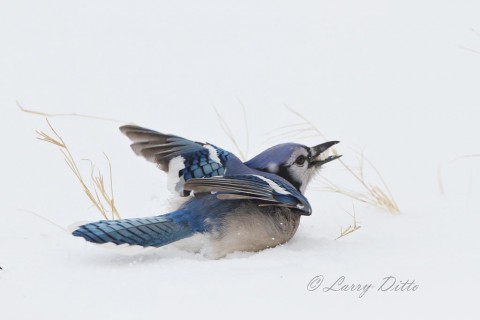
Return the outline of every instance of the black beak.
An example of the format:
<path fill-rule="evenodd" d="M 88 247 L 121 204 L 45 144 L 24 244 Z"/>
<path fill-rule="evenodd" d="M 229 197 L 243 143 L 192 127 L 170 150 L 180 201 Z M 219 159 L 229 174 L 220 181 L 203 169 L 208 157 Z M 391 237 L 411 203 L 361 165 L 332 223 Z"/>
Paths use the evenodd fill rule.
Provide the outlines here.
<path fill-rule="evenodd" d="M 313 165 L 317 167 L 334 160 L 339 158 L 342 156 L 336 154 L 336 151 L 333 151 L 333 155 L 329 156 L 328 153 L 328 149 L 339 142 L 340 141 L 329 141 L 310 148 L 311 152 L 311 158 L 310 165 Z"/>

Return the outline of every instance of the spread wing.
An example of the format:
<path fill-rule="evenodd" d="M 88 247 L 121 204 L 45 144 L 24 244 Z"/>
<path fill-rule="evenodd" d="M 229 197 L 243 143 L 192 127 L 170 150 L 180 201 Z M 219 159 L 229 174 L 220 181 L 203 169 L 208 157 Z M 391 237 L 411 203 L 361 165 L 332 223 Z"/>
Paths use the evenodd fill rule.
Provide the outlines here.
<path fill-rule="evenodd" d="M 192 191 L 196 193 L 217 193 L 217 198 L 221 200 L 236 200 L 240 199 L 247 200 L 257 200 L 260 206 L 280 206 L 294 209 L 303 215 L 311 215 L 312 210 L 308 200 L 289 183 L 283 179 L 269 175 L 268 177 L 252 174 L 246 174 L 244 175 L 238 175 L 196 179 L 191 179 L 186 182 L 184 188 Z"/>
<path fill-rule="evenodd" d="M 193 178 L 206 178 L 216 176 L 223 176 L 225 169 L 225 163 L 228 157 L 228 152 L 207 143 L 195 142 L 175 135 L 165 134 L 156 131 L 133 125 L 120 126 L 120 131 L 126 135 L 132 142 L 131 147 L 136 154 L 143 157 L 149 161 L 157 164 L 160 169 L 168 173 L 168 186 L 172 191 L 177 192 L 182 196 L 186 196 L 190 193 L 184 190 L 184 183 Z"/>

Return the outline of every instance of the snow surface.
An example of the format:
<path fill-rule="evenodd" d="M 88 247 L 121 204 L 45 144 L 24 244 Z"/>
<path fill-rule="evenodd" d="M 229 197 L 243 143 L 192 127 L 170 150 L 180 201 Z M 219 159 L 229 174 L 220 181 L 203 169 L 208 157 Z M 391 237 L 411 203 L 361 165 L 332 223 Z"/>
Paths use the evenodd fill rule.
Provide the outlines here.
<path fill-rule="evenodd" d="M 2 153 L 0 174 L 0 319 L 171 319 L 184 318 L 347 319 L 479 319 L 478 302 L 480 255 L 479 219 L 480 207 L 480 157 L 457 158 L 480 153 L 480 34 L 480 1 L 136 1 L 4 1 L 0 5 L 0 90 Z M 212 106 L 220 110 L 244 149 L 246 142 L 241 104 L 246 107 L 250 137 L 250 157 L 283 139 L 266 141 L 274 128 L 300 122 L 283 105 L 288 104 L 309 118 L 331 139 L 343 141 L 337 146 L 346 162 L 355 165 L 361 149 L 383 175 L 403 213 L 395 216 L 355 201 L 356 216 L 361 229 L 336 241 L 341 228 L 351 224 L 352 200 L 342 195 L 311 190 L 306 193 L 314 209 L 313 216 L 303 218 L 295 238 L 284 246 L 257 253 L 234 253 L 218 261 L 169 247 L 136 256 L 125 256 L 90 245 L 64 231 L 72 222 L 97 220 L 101 216 L 92 208 L 56 148 L 35 139 L 34 130 L 48 130 L 43 118 L 19 112 L 15 100 L 30 108 L 55 113 L 80 113 L 109 117 L 236 150 L 223 132 Z M 140 217 L 166 212 L 169 205 L 166 176 L 151 164 L 135 156 L 113 122 L 59 116 L 50 120 L 66 141 L 77 159 L 90 158 L 106 172 L 105 152 L 112 161 L 117 205 L 123 217 Z M 348 284 L 376 285 L 360 299 L 358 292 L 307 291 L 309 280 L 323 274 L 325 287 L 344 275 Z M 377 292 L 383 278 L 389 276 L 418 283 L 416 292 Z M 322 174 L 339 184 L 359 189 L 337 161 L 327 164 Z M 313 145 L 325 140 L 312 137 L 295 141 Z M 89 163 L 81 161 L 81 169 L 88 175 Z M 367 180 L 375 174 L 366 171 Z"/>

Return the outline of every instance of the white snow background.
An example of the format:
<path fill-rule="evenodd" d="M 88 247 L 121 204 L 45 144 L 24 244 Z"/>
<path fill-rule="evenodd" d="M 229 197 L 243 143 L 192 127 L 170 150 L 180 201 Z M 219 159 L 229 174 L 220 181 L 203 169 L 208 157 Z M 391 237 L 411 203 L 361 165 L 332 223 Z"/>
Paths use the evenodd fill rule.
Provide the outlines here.
<path fill-rule="evenodd" d="M 480 1 L 101 1 L 1 1 L 0 6 L 0 105 L 1 111 L 0 246 L 0 319 L 179 319 L 276 319 L 478 319 L 480 248 L 479 240 L 480 186 L 479 157 L 460 158 L 480 153 Z M 363 203 L 354 202 L 359 230 L 336 241 L 341 229 L 351 224 L 352 200 L 342 195 L 311 190 L 306 193 L 315 211 L 312 216 L 303 218 L 296 236 L 286 245 L 256 253 L 234 253 L 221 260 L 209 260 L 200 255 L 166 247 L 140 256 L 125 256 L 90 245 L 51 223 L 66 227 L 75 222 L 102 218 L 88 201 L 57 148 L 35 139 L 35 130 L 48 130 L 44 118 L 19 112 L 16 99 L 25 107 L 46 112 L 90 114 L 118 119 L 200 141 L 207 141 L 236 153 L 220 126 L 212 106 L 216 107 L 230 125 L 242 148 L 246 145 L 242 106 L 247 110 L 251 156 L 282 140 L 266 142 L 272 129 L 299 122 L 284 106 L 289 104 L 313 122 L 332 140 L 342 141 L 338 148 L 347 163 L 357 166 L 357 150 L 362 150 L 384 177 L 402 212 L 396 216 Z M 51 118 L 87 176 L 90 165 L 81 158 L 92 159 L 106 175 L 108 169 L 103 152 L 112 160 L 115 197 L 123 218 L 165 214 L 169 197 L 165 174 L 133 154 L 117 123 L 72 117 Z M 325 287 L 344 275 L 346 284 L 374 284 L 361 299 L 358 292 L 307 291 L 307 283 L 317 275 L 323 275 Z M 415 280 L 417 291 L 377 292 L 384 277 L 395 276 L 398 281 Z M 336 183 L 357 188 L 338 161 L 327 164 L 322 173 Z M 296 141 L 310 145 L 326 141 L 319 137 Z M 371 169 L 365 180 L 378 183 Z M 437 175 L 440 170 L 444 191 L 442 195 Z"/>

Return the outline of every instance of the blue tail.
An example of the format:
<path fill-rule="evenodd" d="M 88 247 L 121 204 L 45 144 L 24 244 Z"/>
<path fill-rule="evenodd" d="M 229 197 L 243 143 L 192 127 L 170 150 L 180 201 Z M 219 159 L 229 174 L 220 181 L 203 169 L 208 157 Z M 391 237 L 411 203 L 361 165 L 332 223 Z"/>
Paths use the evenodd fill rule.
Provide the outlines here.
<path fill-rule="evenodd" d="M 86 224 L 79 227 L 73 232 L 74 236 L 82 237 L 87 241 L 99 244 L 107 243 L 136 245 L 147 247 L 158 247 L 189 237 L 195 233 L 188 223 L 180 221 L 175 222 L 172 214 L 145 218 L 140 218 L 102 221 Z M 175 214 L 179 214 L 178 210 Z"/>

